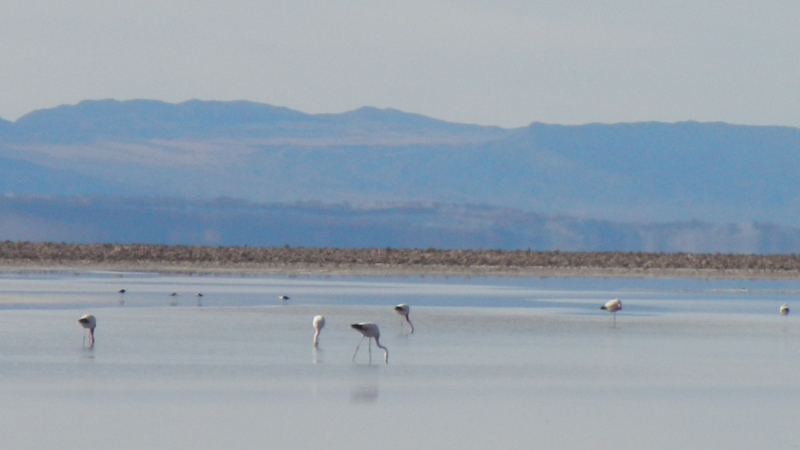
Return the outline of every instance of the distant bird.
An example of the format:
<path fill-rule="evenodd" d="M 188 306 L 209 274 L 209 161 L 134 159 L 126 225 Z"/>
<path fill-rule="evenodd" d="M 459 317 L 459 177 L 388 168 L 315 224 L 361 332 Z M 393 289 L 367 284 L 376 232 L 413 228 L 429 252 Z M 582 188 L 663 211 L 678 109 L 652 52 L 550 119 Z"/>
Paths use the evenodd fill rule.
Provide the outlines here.
<path fill-rule="evenodd" d="M 88 314 L 81 317 L 78 322 L 82 327 L 89 330 L 90 334 L 90 346 L 93 346 L 95 342 L 94 333 L 96 326 L 96 319 L 92 314 Z M 85 341 L 85 334 L 84 336 L 84 343 Z"/>
<path fill-rule="evenodd" d="M 352 328 L 358 331 L 362 334 L 362 338 L 357 347 L 353 357 L 353 362 L 354 362 L 361 343 L 362 343 L 364 338 L 368 338 L 369 348 L 370 362 L 371 364 L 371 342 L 369 339 L 373 339 L 378 347 L 384 350 L 385 354 L 384 360 L 388 365 L 388 349 L 379 343 L 379 339 L 380 333 L 379 328 L 375 323 L 363 322 L 350 325 Z"/>
<path fill-rule="evenodd" d="M 173 292 L 169 295 L 172 297 L 177 297 L 179 294 L 177 292 Z"/>
<path fill-rule="evenodd" d="M 291 298 L 285 295 L 283 295 L 279 297 L 279 300 L 284 301 L 288 300 Z"/>
<path fill-rule="evenodd" d="M 120 298 L 119 301 L 121 306 L 124 306 L 125 302 L 124 301 L 124 294 L 126 293 L 126 289 L 121 289 L 117 292 L 120 294 Z"/>
<path fill-rule="evenodd" d="M 788 316 L 790 312 L 790 309 L 787 303 L 784 303 L 780 308 L 780 314 L 784 316 Z"/>
<path fill-rule="evenodd" d="M 615 324 L 616 312 L 622 309 L 622 304 L 619 299 L 615 299 L 608 302 L 604 305 L 600 307 L 600 309 L 609 311 L 613 315 L 614 321 L 614 326 Z"/>
<path fill-rule="evenodd" d="M 126 289 L 120 289 L 118 292 L 121 294 L 125 294 L 126 293 Z"/>
<path fill-rule="evenodd" d="M 197 305 L 198 307 L 202 306 L 202 302 L 201 300 L 203 296 L 203 294 L 198 292 L 197 294 L 196 292 L 197 301 Z"/>
<path fill-rule="evenodd" d="M 170 295 L 173 299 L 170 303 L 171 306 L 178 306 L 179 302 L 178 303 L 177 297 L 180 295 L 176 292 L 172 292 Z"/>
<path fill-rule="evenodd" d="M 322 315 L 318 315 L 313 318 L 312 324 L 315 331 L 313 342 L 313 346 L 316 347 L 318 346 L 318 338 L 320 334 L 321 329 L 325 326 L 325 319 Z"/>
<path fill-rule="evenodd" d="M 405 317 L 406 321 L 410 324 L 410 333 L 414 333 L 414 328 L 409 318 L 410 309 L 409 305 L 405 304 L 400 304 L 394 307 L 394 311 L 398 314 Z"/>

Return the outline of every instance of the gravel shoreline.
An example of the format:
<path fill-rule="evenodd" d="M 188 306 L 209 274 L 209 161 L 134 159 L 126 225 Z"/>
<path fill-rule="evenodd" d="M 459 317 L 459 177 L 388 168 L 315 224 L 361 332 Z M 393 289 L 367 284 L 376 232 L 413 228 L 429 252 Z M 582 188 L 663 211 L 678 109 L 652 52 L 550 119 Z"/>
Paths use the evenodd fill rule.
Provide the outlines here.
<path fill-rule="evenodd" d="M 16 242 L 0 242 L 0 272 L 12 273 L 41 272 L 129 271 L 190 274 L 320 276 L 455 276 L 470 277 L 493 276 L 518 277 L 630 277 L 724 279 L 800 279 L 800 255 L 755 255 L 664 253 L 502 251 L 498 250 L 374 249 L 213 247 L 185 246 L 94 244 L 88 245 Z"/>

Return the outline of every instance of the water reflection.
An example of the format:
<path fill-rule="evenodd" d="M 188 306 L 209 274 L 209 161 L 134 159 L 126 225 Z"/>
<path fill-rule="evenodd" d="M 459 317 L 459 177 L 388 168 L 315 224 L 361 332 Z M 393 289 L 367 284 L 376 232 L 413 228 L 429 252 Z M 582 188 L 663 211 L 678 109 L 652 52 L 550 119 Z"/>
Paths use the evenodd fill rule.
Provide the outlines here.
<path fill-rule="evenodd" d="M 379 391 L 377 383 L 364 383 L 366 384 L 356 385 L 351 389 L 350 398 L 352 403 L 357 404 L 369 404 L 377 402 Z"/>
<path fill-rule="evenodd" d="M 95 359 L 94 351 L 94 347 L 95 346 L 91 345 L 87 347 L 85 345 L 81 350 L 80 355 L 82 359 L 93 360 Z"/>
<path fill-rule="evenodd" d="M 374 403 L 378 400 L 379 388 L 378 380 L 380 365 L 355 365 L 353 372 L 353 384 L 350 391 L 350 398 L 352 403 L 357 403 L 361 404 L 370 403 Z"/>
<path fill-rule="evenodd" d="M 318 348 L 319 347 L 313 347 L 312 350 L 312 363 L 315 364 L 320 364 L 324 363 L 324 352 L 323 350 Z"/>

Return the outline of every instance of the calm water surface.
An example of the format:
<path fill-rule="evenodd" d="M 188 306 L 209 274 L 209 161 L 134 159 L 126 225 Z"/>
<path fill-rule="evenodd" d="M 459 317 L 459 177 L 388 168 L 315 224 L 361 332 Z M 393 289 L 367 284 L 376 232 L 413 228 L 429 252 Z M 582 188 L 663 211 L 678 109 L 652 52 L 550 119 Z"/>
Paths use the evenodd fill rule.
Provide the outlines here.
<path fill-rule="evenodd" d="M 0 275 L 0 395 L 4 399 L 0 423 L 3 448 L 36 449 L 250 449 L 254 448 L 349 449 L 356 447 L 438 449 L 703 449 L 800 448 L 797 416 L 800 394 L 800 327 L 793 316 L 779 317 L 777 307 L 798 297 L 800 283 L 791 281 L 711 281 L 693 280 L 510 278 L 370 278 L 162 276 L 150 274 L 93 273 L 89 274 Z M 360 337 L 348 324 L 371 320 L 381 325 L 381 342 L 390 349 L 389 365 L 382 364 L 382 352 L 373 346 L 371 365 L 366 341 L 353 363 L 352 356 Z M 87 349 L 77 318 L 88 312 L 98 317 L 97 346 Z M 416 332 L 410 336 L 390 306 L 403 302 L 411 304 Z M 321 313 L 328 319 L 317 350 L 312 349 L 311 317 Z M 625 304 L 615 322 L 598 306 L 616 296 Z M 277 298 L 282 294 L 292 298 L 283 305 Z"/>

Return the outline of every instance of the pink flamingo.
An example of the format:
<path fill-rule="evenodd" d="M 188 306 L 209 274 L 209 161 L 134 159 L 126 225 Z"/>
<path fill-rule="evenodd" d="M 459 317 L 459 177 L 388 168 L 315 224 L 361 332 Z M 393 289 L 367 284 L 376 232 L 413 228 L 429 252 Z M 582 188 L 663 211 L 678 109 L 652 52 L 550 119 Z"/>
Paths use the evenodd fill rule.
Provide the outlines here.
<path fill-rule="evenodd" d="M 81 317 L 77 322 L 84 328 L 89 330 L 90 334 L 90 347 L 94 346 L 95 340 L 94 335 L 94 331 L 96 327 L 96 319 L 92 314 L 88 314 Z M 85 333 L 84 335 L 84 343 L 85 341 Z"/>
<path fill-rule="evenodd" d="M 395 312 L 400 315 L 405 317 L 406 321 L 410 324 L 410 333 L 414 333 L 414 328 L 409 318 L 410 309 L 409 305 L 405 304 L 400 304 L 394 307 Z"/>
<path fill-rule="evenodd" d="M 388 349 L 380 344 L 379 341 L 380 332 L 378 327 L 375 323 L 363 322 L 350 325 L 352 328 L 358 331 L 362 334 L 362 338 L 357 347 L 353 357 L 353 363 L 354 361 L 362 341 L 363 343 L 363 338 L 368 338 L 369 348 L 370 362 L 371 364 L 371 342 L 369 339 L 374 339 L 377 346 L 385 351 L 384 361 L 388 364 Z"/>

